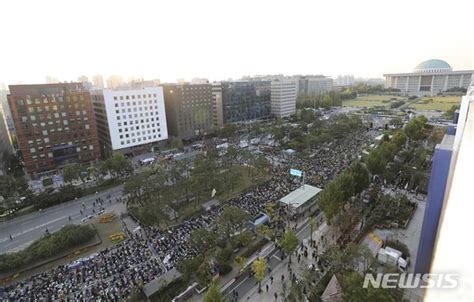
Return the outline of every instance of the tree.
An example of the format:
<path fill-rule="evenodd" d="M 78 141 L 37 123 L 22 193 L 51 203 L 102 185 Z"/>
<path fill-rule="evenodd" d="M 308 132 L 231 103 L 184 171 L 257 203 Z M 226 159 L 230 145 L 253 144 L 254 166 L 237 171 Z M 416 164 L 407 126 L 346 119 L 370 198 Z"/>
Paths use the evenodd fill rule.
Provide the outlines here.
<path fill-rule="evenodd" d="M 386 163 L 381 153 L 378 149 L 374 149 L 367 157 L 366 160 L 366 164 L 368 169 L 372 175 L 381 175 L 385 169 Z"/>
<path fill-rule="evenodd" d="M 236 256 L 234 260 L 235 260 L 235 261 L 239 266 L 241 272 L 244 268 L 246 264 L 247 259 L 244 257 L 240 256 Z"/>
<path fill-rule="evenodd" d="M 250 217 L 250 215 L 246 212 L 240 208 L 235 206 L 225 206 L 220 217 L 219 217 L 217 222 L 218 224 L 218 229 L 220 229 L 225 238 L 230 238 L 233 232 L 240 230 L 245 222 L 247 222 Z"/>
<path fill-rule="evenodd" d="M 279 243 L 280 247 L 282 248 L 285 253 L 285 254 L 289 256 L 289 265 L 291 262 L 291 256 L 294 252 L 299 244 L 299 240 L 293 231 L 293 230 L 289 229 L 280 240 Z"/>
<path fill-rule="evenodd" d="M 131 163 L 127 160 L 123 154 L 119 153 L 115 153 L 105 161 L 102 163 L 101 168 L 102 173 L 109 173 L 111 174 L 113 178 L 122 177 L 123 177 L 132 173 L 133 169 Z"/>
<path fill-rule="evenodd" d="M 253 262 L 251 267 L 256 279 L 257 279 L 259 285 L 258 292 L 261 292 L 261 283 L 263 280 L 267 267 L 267 263 L 265 259 L 266 258 L 260 257 L 258 259 Z"/>
<path fill-rule="evenodd" d="M 262 224 L 259 224 L 256 229 L 256 233 L 261 236 L 264 237 L 272 238 L 274 234 L 272 229 L 266 225 Z"/>
<path fill-rule="evenodd" d="M 203 255 L 208 251 L 214 247 L 215 247 L 217 238 L 215 233 L 212 232 L 205 229 L 197 229 L 191 233 L 191 238 L 190 240 L 194 247 Z"/>
<path fill-rule="evenodd" d="M 425 137 L 425 133 L 424 128 L 427 122 L 427 121 L 426 117 L 422 116 L 417 116 L 417 117 L 413 119 L 405 125 L 404 130 L 405 133 L 410 140 L 417 141 L 422 139 Z"/>
<path fill-rule="evenodd" d="M 16 190 L 16 182 L 14 178 L 10 176 L 0 176 L 0 195 L 5 198 L 11 197 L 15 194 Z"/>
<path fill-rule="evenodd" d="M 223 302 L 224 300 L 222 296 L 222 294 L 218 285 L 215 281 L 211 281 L 211 283 L 207 292 L 203 300 L 205 302 Z"/>
<path fill-rule="evenodd" d="M 64 166 L 63 175 L 64 182 L 69 183 L 73 181 L 74 180 L 79 178 L 81 173 L 81 166 L 77 163 L 69 163 Z"/>
<path fill-rule="evenodd" d="M 374 288 L 370 283 L 368 288 L 363 288 L 363 279 L 361 275 L 356 272 L 348 272 L 343 275 L 341 286 L 343 291 L 343 297 L 344 301 L 375 301 L 386 302 L 399 301 L 398 296 L 400 295 L 395 293 L 397 291 L 390 291 L 390 289 L 378 288 Z"/>
<path fill-rule="evenodd" d="M 338 182 L 335 180 L 329 183 L 320 194 L 320 205 L 327 219 L 329 220 L 336 215 L 344 201 L 342 191 Z"/>
<path fill-rule="evenodd" d="M 170 140 L 170 144 L 172 147 L 177 149 L 182 150 L 184 145 L 182 139 L 177 137 L 171 137 Z"/>
<path fill-rule="evenodd" d="M 391 140 L 398 148 L 400 148 L 404 146 L 407 140 L 407 138 L 406 133 L 400 130 L 394 133 Z"/>
<path fill-rule="evenodd" d="M 370 178 L 369 173 L 367 169 L 361 162 L 357 161 L 350 166 L 349 170 L 354 182 L 354 193 L 357 194 L 361 193 L 364 190 L 369 186 L 370 182 Z"/>
<path fill-rule="evenodd" d="M 236 124 L 225 124 L 223 128 L 218 131 L 218 136 L 222 138 L 226 138 L 228 139 L 232 138 L 235 134 L 238 128 Z"/>

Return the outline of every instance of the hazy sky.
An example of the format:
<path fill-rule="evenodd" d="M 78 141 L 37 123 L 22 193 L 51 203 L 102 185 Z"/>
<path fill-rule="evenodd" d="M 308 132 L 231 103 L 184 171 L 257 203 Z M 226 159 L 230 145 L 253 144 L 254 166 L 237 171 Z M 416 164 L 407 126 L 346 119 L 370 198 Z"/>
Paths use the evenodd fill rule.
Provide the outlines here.
<path fill-rule="evenodd" d="M 50 75 L 63 80 L 75 80 L 80 75 L 103 74 L 105 79 L 110 74 L 174 81 L 179 78 L 207 77 L 210 81 L 259 74 L 322 74 L 333 76 L 340 74 L 352 74 L 363 77 L 381 77 L 384 72 L 408 72 L 421 61 L 433 58 L 444 59 L 456 69 L 473 69 L 474 53 L 474 29 L 472 21 L 472 0 L 461 1 L 451 0 L 342 1 L 338 0 L 323 1 L 275 0 L 202 1 L 198 0 L 146 1 L 95 0 L 91 1 L 1 0 L 0 33 L 2 40 L 0 51 L 0 82 L 10 83 L 21 81 L 25 83 L 44 82 L 45 76 Z"/>

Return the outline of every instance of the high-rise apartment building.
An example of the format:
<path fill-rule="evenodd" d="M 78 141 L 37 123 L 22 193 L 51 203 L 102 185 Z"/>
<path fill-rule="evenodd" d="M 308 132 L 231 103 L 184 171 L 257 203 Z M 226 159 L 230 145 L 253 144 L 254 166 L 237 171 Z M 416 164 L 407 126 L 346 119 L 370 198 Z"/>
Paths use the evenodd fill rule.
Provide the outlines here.
<path fill-rule="evenodd" d="M 9 105 L 14 122 L 19 146 L 28 172 L 35 177 L 51 173 L 68 162 L 86 163 L 100 159 L 99 145 L 97 137 L 95 120 L 92 108 L 91 97 L 89 91 L 85 89 L 81 83 L 59 83 L 57 84 L 20 85 L 9 85 L 10 92 L 8 99 Z"/>
<path fill-rule="evenodd" d="M 297 85 L 296 80 L 290 79 L 277 79 L 271 82 L 271 113 L 277 117 L 288 117 L 296 113 Z"/>
<path fill-rule="evenodd" d="M 166 116 L 169 135 L 185 139 L 211 132 L 213 127 L 213 105 L 212 84 L 172 84 L 172 85 L 163 85 L 166 108 Z"/>
<path fill-rule="evenodd" d="M 163 89 L 160 87 L 146 87 L 142 89 L 100 90 L 91 91 L 94 111 L 97 123 L 97 128 L 102 155 L 106 157 L 115 151 L 126 153 L 148 149 L 168 138 L 167 125 L 164 101 L 163 96 Z"/>
<path fill-rule="evenodd" d="M 223 82 L 213 84 L 213 95 L 214 106 L 213 110 L 214 124 L 220 127 L 219 115 L 222 111 L 222 124 L 258 119 L 270 116 L 271 106 L 271 81 L 235 81 L 233 82 Z"/>

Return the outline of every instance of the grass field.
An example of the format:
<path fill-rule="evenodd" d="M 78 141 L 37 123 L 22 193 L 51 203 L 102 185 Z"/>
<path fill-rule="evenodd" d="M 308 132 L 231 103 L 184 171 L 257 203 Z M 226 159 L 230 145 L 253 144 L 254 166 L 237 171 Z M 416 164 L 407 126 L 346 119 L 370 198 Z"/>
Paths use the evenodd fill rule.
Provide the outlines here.
<path fill-rule="evenodd" d="M 446 111 L 451 108 L 452 105 L 460 104 L 461 98 L 460 96 L 447 96 L 445 97 L 424 97 L 416 103 L 412 103 L 409 108 L 420 110 L 437 110 Z"/>
<path fill-rule="evenodd" d="M 405 98 L 403 97 L 391 95 L 367 95 L 365 96 L 360 96 L 355 99 L 343 101 L 343 106 L 354 107 L 374 107 L 379 106 L 386 107 L 390 106 L 390 100 L 394 99 L 397 100 L 404 100 Z"/>

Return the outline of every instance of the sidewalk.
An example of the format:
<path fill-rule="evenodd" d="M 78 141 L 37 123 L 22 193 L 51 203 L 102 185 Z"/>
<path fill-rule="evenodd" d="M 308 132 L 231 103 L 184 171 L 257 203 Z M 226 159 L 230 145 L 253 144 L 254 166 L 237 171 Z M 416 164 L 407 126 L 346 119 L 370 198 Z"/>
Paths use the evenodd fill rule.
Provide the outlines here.
<path fill-rule="evenodd" d="M 305 271 L 311 267 L 314 264 L 317 270 L 317 263 L 318 256 L 322 254 L 330 245 L 334 244 L 333 235 L 333 228 L 329 227 L 325 222 L 318 227 L 318 229 L 313 232 L 313 240 L 316 241 L 316 247 L 314 248 L 309 245 L 310 237 L 305 238 L 301 241 L 303 244 L 303 249 L 300 245 L 292 257 L 291 269 L 297 279 L 303 279 Z M 238 301 L 284 301 L 284 295 L 288 293 L 288 291 L 291 286 L 291 277 L 288 268 L 288 257 L 281 261 L 278 265 L 269 275 L 265 276 L 262 282 L 262 292 L 258 293 L 258 286 L 257 284 L 246 294 Z M 304 256 L 305 249 L 307 252 L 307 257 Z M 313 253 L 314 252 L 315 256 L 313 259 Z M 298 254 L 300 259 L 298 262 Z M 273 281 L 272 283 L 271 277 L 273 277 Z"/>

